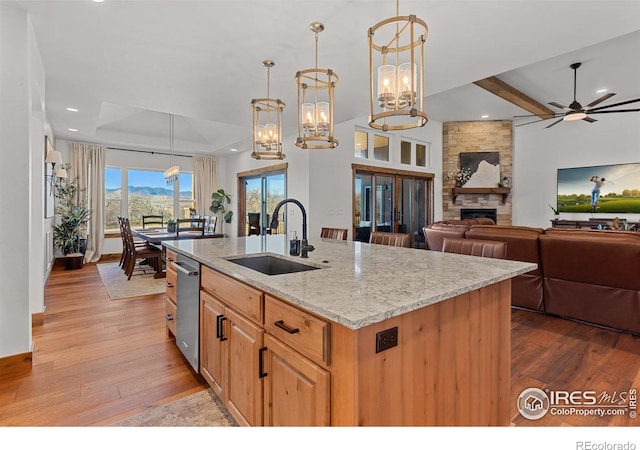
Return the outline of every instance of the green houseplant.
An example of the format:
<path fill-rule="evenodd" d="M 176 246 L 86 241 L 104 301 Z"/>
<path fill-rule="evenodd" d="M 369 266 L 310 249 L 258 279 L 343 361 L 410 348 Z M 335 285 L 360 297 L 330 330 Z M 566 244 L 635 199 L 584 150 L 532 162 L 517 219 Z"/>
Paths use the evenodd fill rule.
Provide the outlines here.
<path fill-rule="evenodd" d="M 84 190 L 78 187 L 78 179 L 56 178 L 55 183 L 55 192 L 56 204 L 55 211 L 57 224 L 53 227 L 53 242 L 56 247 L 60 248 L 64 255 L 67 268 L 79 268 L 86 249 L 86 241 L 87 235 L 86 226 L 90 219 L 91 213 L 82 194 Z M 69 168 L 68 164 L 65 168 Z"/>
<path fill-rule="evenodd" d="M 231 223 L 233 211 L 228 210 L 225 206 L 225 202 L 228 206 L 231 202 L 231 198 L 229 194 L 224 191 L 224 189 L 218 189 L 218 191 L 212 193 L 212 201 L 210 209 L 214 214 L 221 213 L 223 217 L 224 222 Z M 222 231 L 222 222 L 221 224 L 221 233 Z"/>
<path fill-rule="evenodd" d="M 170 232 L 175 232 L 176 230 L 176 221 L 173 219 L 169 219 L 167 222 L 167 231 Z"/>

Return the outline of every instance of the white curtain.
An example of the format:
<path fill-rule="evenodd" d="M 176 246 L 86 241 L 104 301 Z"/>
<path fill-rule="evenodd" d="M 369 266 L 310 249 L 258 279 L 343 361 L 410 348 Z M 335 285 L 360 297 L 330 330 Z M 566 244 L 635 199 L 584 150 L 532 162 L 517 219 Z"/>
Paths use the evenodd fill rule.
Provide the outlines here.
<path fill-rule="evenodd" d="M 217 189 L 216 159 L 208 156 L 192 156 L 194 176 L 194 195 L 196 214 L 201 215 L 212 215 L 210 208 L 212 200 L 211 196 Z"/>
<path fill-rule="evenodd" d="M 105 178 L 105 163 L 106 147 L 97 145 L 78 143 L 71 143 L 72 150 L 70 174 L 72 178 L 78 178 L 78 187 L 83 190 L 81 194 L 86 202 L 91 213 L 87 229 L 87 249 L 85 255 L 85 262 L 95 262 L 99 260 L 102 254 L 104 231 Z"/>

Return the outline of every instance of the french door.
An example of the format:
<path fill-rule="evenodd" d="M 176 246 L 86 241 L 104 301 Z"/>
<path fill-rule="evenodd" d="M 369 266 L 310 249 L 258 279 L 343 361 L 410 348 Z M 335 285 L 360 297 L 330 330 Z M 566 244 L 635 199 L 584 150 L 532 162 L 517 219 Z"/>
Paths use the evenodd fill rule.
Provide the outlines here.
<path fill-rule="evenodd" d="M 262 235 L 276 233 L 283 233 L 286 228 L 285 219 L 285 208 L 281 209 L 278 229 L 273 231 L 269 228 L 275 206 L 286 197 L 286 164 L 238 174 L 238 183 L 239 203 L 238 208 L 239 214 L 243 219 L 239 220 L 238 236 Z"/>
<path fill-rule="evenodd" d="M 433 174 L 380 168 L 353 164 L 354 191 L 353 200 L 353 230 L 356 241 L 368 242 L 372 231 L 392 232 L 412 235 L 414 247 L 423 247 L 422 228 L 426 226 L 432 222 Z"/>

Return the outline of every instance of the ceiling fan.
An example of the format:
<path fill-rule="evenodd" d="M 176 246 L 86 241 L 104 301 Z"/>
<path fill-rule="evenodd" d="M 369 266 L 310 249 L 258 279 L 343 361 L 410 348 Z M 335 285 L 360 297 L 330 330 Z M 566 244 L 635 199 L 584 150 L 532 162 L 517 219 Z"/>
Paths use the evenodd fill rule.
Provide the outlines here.
<path fill-rule="evenodd" d="M 633 112 L 639 112 L 640 108 L 634 109 L 627 109 L 609 110 L 609 108 L 625 105 L 630 103 L 639 102 L 640 98 L 603 106 L 595 107 L 597 105 L 605 101 L 615 95 L 615 93 L 608 93 L 586 105 L 582 106 L 576 99 L 576 91 L 577 69 L 583 64 L 579 62 L 570 65 L 570 68 L 574 70 L 574 86 L 573 101 L 568 107 L 556 102 L 550 102 L 549 104 L 564 111 L 561 113 L 556 113 L 555 115 L 538 120 L 517 125 L 516 126 L 526 125 L 554 118 L 560 118 L 544 128 L 549 128 L 563 121 L 570 121 L 583 120 L 591 123 L 597 120 L 589 116 L 595 114 Z M 514 116 L 514 118 L 521 117 L 532 117 L 536 115 L 527 115 L 523 116 Z"/>

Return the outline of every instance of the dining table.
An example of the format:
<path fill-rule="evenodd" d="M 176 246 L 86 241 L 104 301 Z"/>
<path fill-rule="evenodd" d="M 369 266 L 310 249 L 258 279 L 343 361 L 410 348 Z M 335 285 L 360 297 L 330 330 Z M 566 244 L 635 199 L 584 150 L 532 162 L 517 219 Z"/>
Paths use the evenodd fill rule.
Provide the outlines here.
<path fill-rule="evenodd" d="M 156 228 L 138 229 L 132 228 L 131 231 L 132 235 L 145 241 L 151 245 L 160 246 L 163 241 L 175 240 L 200 239 L 223 238 L 225 234 L 206 231 L 203 233 L 200 231 L 181 231 L 179 234 L 174 231 L 170 232 L 165 228 Z M 163 270 L 154 276 L 154 278 L 162 278 L 166 277 L 166 272 Z"/>

